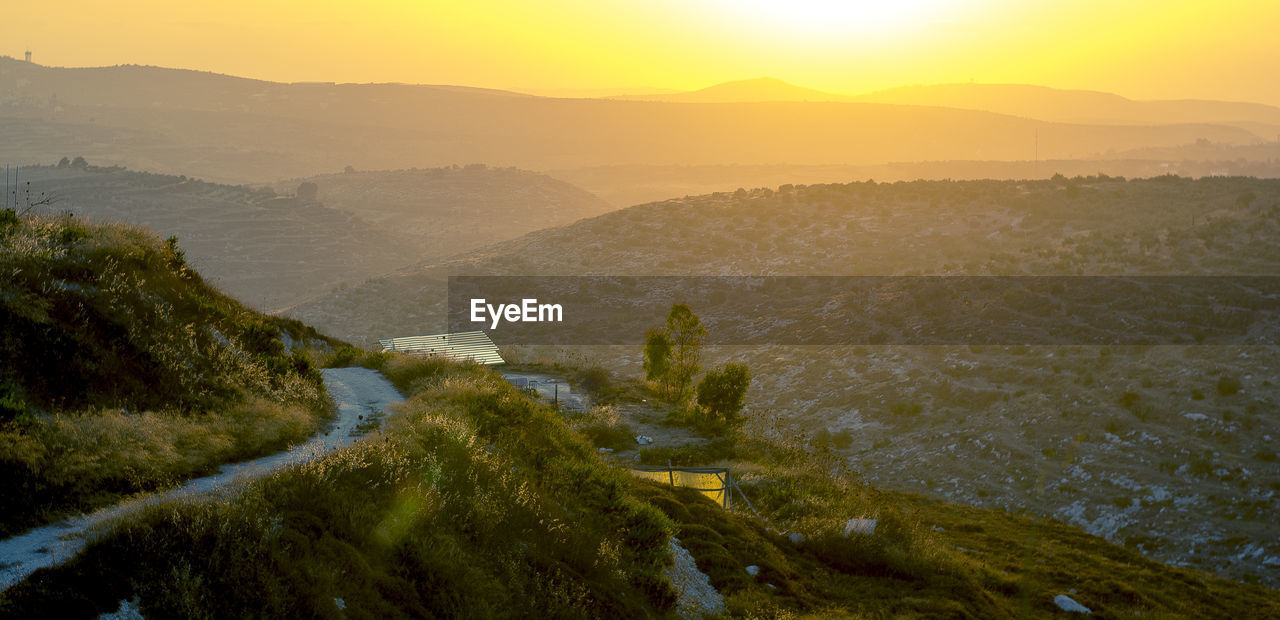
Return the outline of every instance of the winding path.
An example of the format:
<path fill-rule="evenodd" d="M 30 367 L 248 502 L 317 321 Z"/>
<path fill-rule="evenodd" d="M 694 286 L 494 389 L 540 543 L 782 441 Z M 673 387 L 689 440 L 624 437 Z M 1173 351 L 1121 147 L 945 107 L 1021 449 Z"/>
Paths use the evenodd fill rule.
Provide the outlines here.
<path fill-rule="evenodd" d="M 339 412 L 337 419 L 326 431 L 316 434 L 309 440 L 284 451 L 249 461 L 225 465 L 215 474 L 190 480 L 183 485 L 165 492 L 132 499 L 95 512 L 70 518 L 0 541 L 0 592 L 19 582 L 38 569 L 57 565 L 77 555 L 88 541 L 87 533 L 94 526 L 142 507 L 160 502 L 229 488 L 233 484 L 257 478 L 289 465 L 310 460 L 352 443 L 362 435 L 360 426 L 379 415 L 390 405 L 404 400 L 393 385 L 376 371 L 360 368 L 323 369 L 324 383 Z"/>

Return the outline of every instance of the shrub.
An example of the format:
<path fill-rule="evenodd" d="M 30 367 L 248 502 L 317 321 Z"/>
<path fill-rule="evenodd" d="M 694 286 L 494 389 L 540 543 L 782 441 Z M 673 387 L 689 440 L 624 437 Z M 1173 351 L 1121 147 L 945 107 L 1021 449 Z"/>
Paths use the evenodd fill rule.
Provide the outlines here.
<path fill-rule="evenodd" d="M 1216 386 L 1217 392 L 1222 396 L 1232 396 L 1239 392 L 1243 387 L 1240 381 L 1234 377 L 1227 376 L 1223 376 L 1218 379 Z"/>
<path fill-rule="evenodd" d="M 908 401 L 896 401 L 890 404 L 890 410 L 893 414 L 901 416 L 915 416 L 919 414 L 923 411 L 923 407 L 919 403 Z"/>
<path fill-rule="evenodd" d="M 606 369 L 596 366 L 579 371 L 575 376 L 575 380 L 578 385 L 588 392 L 597 395 L 610 389 L 612 385 L 612 378 L 610 373 Z"/>
<path fill-rule="evenodd" d="M 697 404 L 715 421 L 733 427 L 738 427 L 741 423 L 739 415 L 743 407 L 745 396 L 750 384 L 750 374 L 746 365 L 731 363 L 707 373 L 697 386 Z"/>

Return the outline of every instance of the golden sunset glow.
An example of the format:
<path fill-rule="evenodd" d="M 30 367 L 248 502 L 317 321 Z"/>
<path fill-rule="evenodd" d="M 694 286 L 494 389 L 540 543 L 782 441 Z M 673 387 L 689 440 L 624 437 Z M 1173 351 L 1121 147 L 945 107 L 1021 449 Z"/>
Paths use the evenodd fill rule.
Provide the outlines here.
<path fill-rule="evenodd" d="M 128 3 L 81 2 L 17 3 L 7 8 L 2 53 L 19 58 L 30 49 L 36 63 L 58 66 L 145 64 L 197 69 L 279 81 L 408 82 L 541 90 L 695 89 L 730 80 L 769 76 L 825 91 L 854 94 L 910 84 L 966 82 L 1041 84 L 1061 88 L 1103 90 L 1134 98 L 1211 98 L 1280 103 L 1280 83 L 1271 75 L 1280 58 L 1273 31 L 1280 20 L 1280 2 L 1238 0 L 1217 3 L 1177 0 L 1015 2 L 1011 0 L 900 0 L 892 2 L 821 0 L 670 0 L 583 2 L 575 0 L 455 2 L 261 2 L 233 0 L 207 5 L 142 0 Z"/>
<path fill-rule="evenodd" d="M 741 1 L 721 0 L 717 9 L 727 14 L 739 13 L 744 21 L 759 21 L 803 38 L 816 36 L 838 40 L 850 37 L 871 37 L 883 39 L 902 35 L 953 16 L 960 0 L 904 0 L 896 2 L 823 0 L 745 0 Z"/>

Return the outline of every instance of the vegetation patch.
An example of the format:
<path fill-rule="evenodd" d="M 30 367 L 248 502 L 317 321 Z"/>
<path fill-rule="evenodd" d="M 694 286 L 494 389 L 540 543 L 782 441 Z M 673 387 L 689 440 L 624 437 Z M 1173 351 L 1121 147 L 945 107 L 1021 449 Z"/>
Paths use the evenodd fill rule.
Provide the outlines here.
<path fill-rule="evenodd" d="M 120 225 L 98 226 L 73 217 L 19 217 L 7 210 L 0 226 L 0 271 L 6 274 L 0 297 L 0 495 L 24 499 L 7 507 L 0 519 L 0 535 L 9 535 L 64 514 L 110 503 L 125 494 L 156 489 L 211 470 L 220 464 L 277 451 L 316 432 L 331 413 L 318 370 L 300 347 L 328 350 L 337 344 L 298 322 L 260 315 L 209 286 L 187 264 L 175 238 L 162 241 L 146 230 Z"/>

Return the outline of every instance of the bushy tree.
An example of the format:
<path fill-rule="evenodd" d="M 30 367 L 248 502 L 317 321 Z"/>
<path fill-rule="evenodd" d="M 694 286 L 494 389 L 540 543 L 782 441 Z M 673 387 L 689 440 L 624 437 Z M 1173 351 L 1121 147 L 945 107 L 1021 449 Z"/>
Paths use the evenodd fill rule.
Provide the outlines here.
<path fill-rule="evenodd" d="M 671 360 L 671 344 L 664 329 L 659 328 L 651 328 L 646 335 L 643 367 L 645 371 L 647 380 L 659 384 L 663 384 L 670 370 Z"/>
<path fill-rule="evenodd" d="M 700 320 L 686 304 L 674 304 L 667 318 L 665 329 L 672 346 L 671 362 L 668 379 L 671 397 L 678 402 L 683 402 L 692 396 L 693 378 L 701 371 L 700 358 L 700 349 L 705 337 L 705 330 Z"/>
<path fill-rule="evenodd" d="M 302 182 L 299 186 L 296 192 L 296 197 L 299 202 L 307 203 L 316 201 L 318 193 L 318 185 L 312 182 Z"/>
<path fill-rule="evenodd" d="M 713 421 L 735 427 L 740 424 L 739 415 L 743 407 L 745 396 L 750 383 L 750 375 L 747 365 L 730 363 L 720 368 L 708 371 L 704 377 L 697 385 L 697 403 Z"/>

